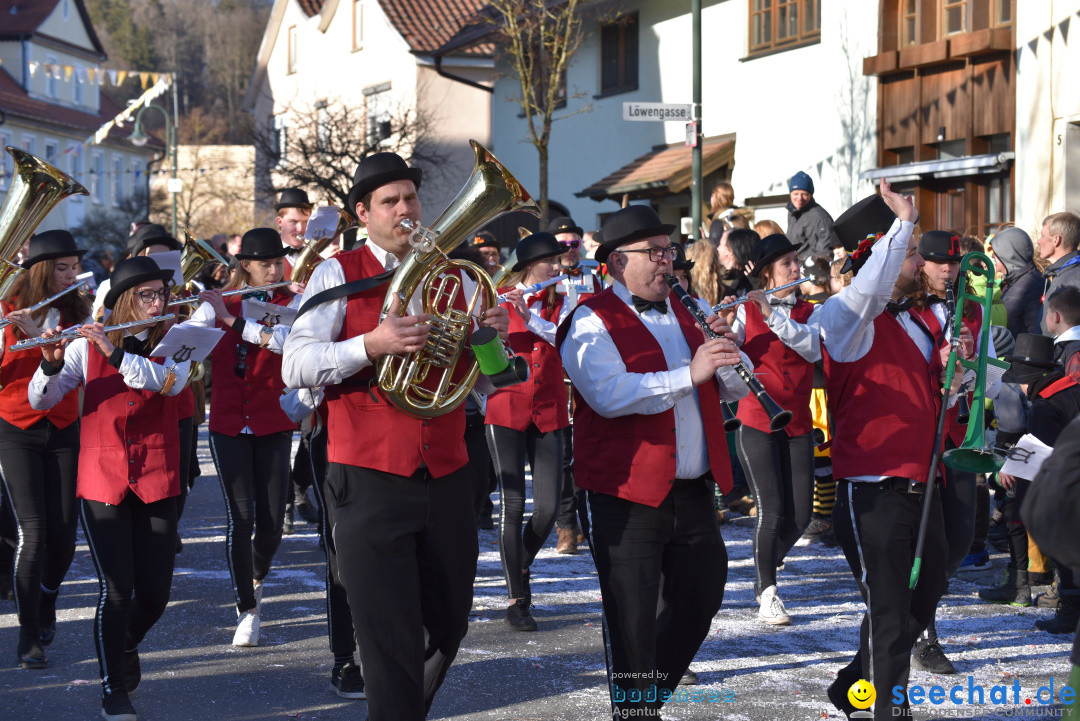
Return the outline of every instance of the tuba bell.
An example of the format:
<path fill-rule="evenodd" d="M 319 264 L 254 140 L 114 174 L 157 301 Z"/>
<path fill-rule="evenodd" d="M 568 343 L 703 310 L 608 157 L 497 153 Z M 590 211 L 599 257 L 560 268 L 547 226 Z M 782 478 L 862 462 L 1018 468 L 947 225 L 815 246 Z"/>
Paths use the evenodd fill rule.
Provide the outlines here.
<path fill-rule="evenodd" d="M 478 379 L 479 367 L 475 359 L 462 360 L 476 316 L 497 305 L 496 289 L 486 271 L 474 263 L 448 259 L 447 254 L 483 226 L 508 212 L 522 211 L 539 216 L 539 209 L 527 191 L 492 154 L 475 141 L 470 141 L 474 154 L 474 167 L 468 181 L 449 206 L 430 228 L 423 228 L 405 219 L 400 226 L 411 231 L 410 243 L 413 247 L 394 274 L 382 307 L 380 320 L 386 317 L 395 297 L 400 299 L 400 313 L 405 314 L 408 302 L 419 289 L 424 306 L 422 313 L 432 313 L 431 330 L 425 347 L 414 353 L 382 355 L 376 362 L 376 378 L 387 400 L 402 411 L 419 418 L 433 418 L 450 412 L 464 401 Z M 454 300 L 465 291 L 460 272 L 466 272 L 476 284 L 476 289 L 467 300 L 465 310 L 454 309 Z"/>
<path fill-rule="evenodd" d="M 190 291 L 192 282 L 203 268 L 210 263 L 218 263 L 228 268 L 228 262 L 204 240 L 197 237 L 186 228 L 179 227 L 183 238 L 183 246 L 181 258 L 182 283 L 174 285 L 172 289 L 172 295 L 179 295 L 186 291 Z"/>
<path fill-rule="evenodd" d="M 63 199 L 73 194 L 89 195 L 89 191 L 74 179 L 51 165 L 23 150 L 8 146 L 6 150 L 14 159 L 15 173 L 0 215 L 0 300 L 8 300 L 16 279 L 24 270 L 14 261 L 23 245 L 50 211 Z"/>

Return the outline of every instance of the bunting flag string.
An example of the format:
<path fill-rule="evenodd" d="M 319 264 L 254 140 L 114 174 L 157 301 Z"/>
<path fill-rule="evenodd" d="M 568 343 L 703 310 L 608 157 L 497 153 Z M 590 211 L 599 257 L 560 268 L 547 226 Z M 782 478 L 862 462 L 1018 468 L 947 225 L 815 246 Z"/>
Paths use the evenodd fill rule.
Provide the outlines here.
<path fill-rule="evenodd" d="M 142 71 L 133 71 L 97 68 L 86 68 L 69 64 L 45 63 L 37 61 L 30 61 L 28 65 L 30 77 L 35 78 L 39 72 L 44 72 L 46 78 L 68 82 L 74 81 L 83 84 L 102 86 L 107 83 L 116 86 L 122 85 L 130 76 L 137 77 L 143 90 L 152 85 L 156 85 L 161 77 L 169 74 L 160 72 Z"/>

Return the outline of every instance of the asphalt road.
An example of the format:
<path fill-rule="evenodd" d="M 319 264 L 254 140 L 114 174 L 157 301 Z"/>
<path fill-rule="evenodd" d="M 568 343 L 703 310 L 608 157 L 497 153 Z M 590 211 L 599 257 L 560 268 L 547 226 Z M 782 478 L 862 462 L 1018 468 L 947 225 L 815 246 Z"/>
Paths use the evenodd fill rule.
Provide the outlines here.
<path fill-rule="evenodd" d="M 229 645 L 236 620 L 224 550 L 224 507 L 203 432 L 199 447 L 202 470 L 180 525 L 185 547 L 177 559 L 170 606 L 140 648 L 144 680 L 132 700 L 142 721 L 205 719 L 366 719 L 365 702 L 339 699 L 329 685 L 331 659 L 325 633 L 323 559 L 313 527 L 301 522 L 283 542 L 264 592 L 261 646 L 240 650 Z M 701 677 L 700 689 L 728 701 L 685 701 L 665 706 L 665 719 L 676 720 L 730 719 L 751 721 L 840 718 L 825 697 L 825 689 L 854 651 L 862 608 L 840 550 L 814 546 L 795 548 L 780 575 L 780 590 L 795 623 L 787 628 L 767 628 L 757 621 L 752 586 L 751 526 L 745 520 L 723 527 L 731 562 L 725 603 L 692 667 Z M 503 622 L 505 601 L 494 531 L 479 531 L 481 554 L 469 635 L 434 704 L 429 718 L 505 721 L 579 721 L 610 718 L 605 685 L 598 586 L 589 556 L 557 556 L 552 538 L 534 565 L 533 585 L 539 633 L 514 633 Z M 913 671 L 912 683 L 926 685 L 981 684 L 1011 686 L 1018 679 L 1023 690 L 1019 704 L 916 707 L 916 718 L 1050 718 L 1058 708 L 1022 703 L 1041 686 L 1066 682 L 1071 638 L 1037 632 L 1031 623 L 1051 611 L 986 605 L 974 597 L 978 582 L 992 581 L 997 571 L 953 580 L 937 622 L 944 646 L 961 673 L 939 678 Z M 7 648 L 9 666 L 0 670 L 0 719 L 97 719 L 101 691 L 91 629 L 98 590 L 91 560 L 81 536 L 75 560 L 61 593 L 57 638 L 48 649 L 50 668 L 39 671 L 20 670 L 13 664 L 17 633 L 13 602 L 0 602 L 0 649 Z M 999 572 L 1006 559 L 997 553 L 994 564 Z"/>

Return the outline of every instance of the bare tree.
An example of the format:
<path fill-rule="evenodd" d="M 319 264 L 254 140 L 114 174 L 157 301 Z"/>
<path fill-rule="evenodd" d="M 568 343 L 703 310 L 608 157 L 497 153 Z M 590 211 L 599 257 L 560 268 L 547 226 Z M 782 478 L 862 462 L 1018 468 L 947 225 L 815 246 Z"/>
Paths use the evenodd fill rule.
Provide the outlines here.
<path fill-rule="evenodd" d="M 539 163 L 539 188 L 538 199 L 545 222 L 548 216 L 548 181 L 549 145 L 553 121 L 591 110 L 589 105 L 555 118 L 554 113 L 567 103 L 566 72 L 584 37 L 579 0 L 567 0 L 563 3 L 553 3 L 548 0 L 489 0 L 488 5 L 492 12 L 491 19 L 498 29 L 495 40 L 506 63 L 520 82 L 522 96 L 511 98 L 522 106 L 529 133 L 530 141 L 537 150 Z M 574 93 L 571 98 L 583 97 L 584 93 Z"/>
<path fill-rule="evenodd" d="M 338 98 L 312 103 L 297 101 L 289 106 L 283 116 L 287 119 L 287 128 L 260 127 L 255 130 L 254 143 L 261 166 L 258 174 L 260 195 L 272 195 L 287 187 L 300 187 L 318 192 L 331 202 L 345 207 L 354 172 L 361 159 L 376 152 L 396 152 L 412 164 L 425 168 L 425 178 L 431 171 L 437 175 L 446 158 L 444 150 L 434 139 L 433 129 L 428 118 L 413 105 L 403 100 L 382 105 L 378 110 L 354 106 Z"/>
<path fill-rule="evenodd" d="M 872 110 L 869 106 L 870 82 L 861 72 L 863 54 L 859 48 L 853 47 L 848 30 L 849 26 L 846 13 L 840 28 L 840 49 L 845 61 L 845 73 L 838 103 L 842 140 L 835 153 L 835 164 L 837 168 L 842 207 L 846 208 L 854 203 L 855 188 L 866 150 L 871 146 L 873 130 Z"/>

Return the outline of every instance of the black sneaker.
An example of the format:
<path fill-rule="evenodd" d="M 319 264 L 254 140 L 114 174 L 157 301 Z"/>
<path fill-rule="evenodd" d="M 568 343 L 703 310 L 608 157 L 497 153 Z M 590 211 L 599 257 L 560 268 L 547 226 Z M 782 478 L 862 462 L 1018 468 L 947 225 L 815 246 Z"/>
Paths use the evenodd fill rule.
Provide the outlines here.
<path fill-rule="evenodd" d="M 20 630 L 17 654 L 18 662 L 22 669 L 43 669 L 48 667 L 48 661 L 37 634 L 29 633 Z"/>
<path fill-rule="evenodd" d="M 135 711 L 126 692 L 120 691 L 103 695 L 101 714 L 102 718 L 108 721 L 137 721 L 137 716 Z"/>
<path fill-rule="evenodd" d="M 1068 597 L 1063 597 L 1057 610 L 1052 618 L 1036 620 L 1035 625 L 1039 630 L 1054 634 L 1074 634 L 1080 621 L 1080 608 L 1073 605 Z"/>
<path fill-rule="evenodd" d="M 832 547 L 836 545 L 835 537 L 833 535 L 832 523 L 830 518 L 815 516 L 810 523 L 800 538 L 796 543 L 796 546 L 803 547 L 815 542 L 819 542 L 828 547 Z"/>
<path fill-rule="evenodd" d="M 937 640 L 929 641 L 920 641 L 915 644 L 912 656 L 913 660 L 919 668 L 936 674 L 949 675 L 957 673 L 954 666 L 946 656 Z"/>
<path fill-rule="evenodd" d="M 850 688 L 855 682 L 859 680 L 858 676 L 848 676 L 844 675 L 845 668 L 838 672 L 836 680 L 827 688 L 827 695 L 831 703 L 844 714 L 845 718 L 849 717 L 856 709 L 851 703 L 848 697 L 848 692 Z"/>
<path fill-rule="evenodd" d="M 482 512 L 481 513 L 478 519 L 478 528 L 482 530 L 493 530 L 494 528 L 491 512 L 490 511 L 486 513 Z"/>
<path fill-rule="evenodd" d="M 53 593 L 49 593 L 42 591 L 40 595 L 39 606 L 39 640 L 43 646 L 49 645 L 54 640 L 56 629 L 56 603 L 58 596 L 58 591 Z"/>
<path fill-rule="evenodd" d="M 288 504 L 286 507 L 283 523 L 283 529 L 282 531 L 283 535 L 292 535 L 294 532 L 294 508 L 292 504 Z"/>
<path fill-rule="evenodd" d="M 296 497 L 294 509 L 306 523 L 314 524 L 318 522 L 319 516 L 318 508 L 310 500 L 306 489 L 302 491 L 298 487 L 296 490 Z"/>
<path fill-rule="evenodd" d="M 133 694 L 139 685 L 141 680 L 141 667 L 138 649 L 135 649 L 123 651 L 122 660 L 122 675 L 124 682 L 125 688 L 128 694 Z"/>
<path fill-rule="evenodd" d="M 512 628 L 519 631 L 525 631 L 530 632 L 537 631 L 537 624 L 534 618 L 530 615 L 528 604 L 522 599 L 517 599 L 508 609 L 506 613 L 506 623 Z"/>
<path fill-rule="evenodd" d="M 365 685 L 360 668 L 354 663 L 349 663 L 341 667 L 333 668 L 331 676 L 331 683 L 338 696 L 349 699 L 366 699 Z"/>

